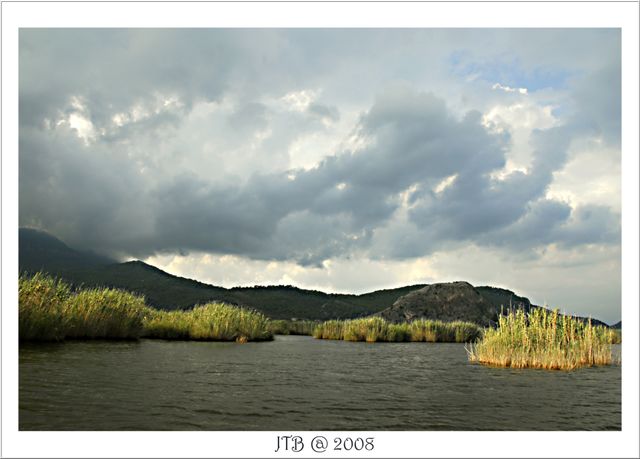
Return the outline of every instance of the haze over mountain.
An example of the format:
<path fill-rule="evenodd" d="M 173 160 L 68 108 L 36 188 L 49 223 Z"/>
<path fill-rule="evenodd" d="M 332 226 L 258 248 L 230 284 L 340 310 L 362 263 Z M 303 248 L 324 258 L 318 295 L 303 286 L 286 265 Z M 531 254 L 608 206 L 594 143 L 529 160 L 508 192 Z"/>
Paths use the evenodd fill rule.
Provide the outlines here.
<path fill-rule="evenodd" d="M 43 271 L 64 279 L 76 286 L 106 286 L 124 289 L 144 295 L 148 304 L 160 309 L 185 309 L 210 301 L 221 301 L 256 309 L 275 319 L 308 319 L 319 320 L 353 318 L 377 313 L 390 321 L 400 321 L 424 318 L 443 320 L 467 320 L 486 326 L 494 324 L 501 309 L 520 308 L 527 310 L 533 307 L 528 299 L 517 295 L 509 290 L 485 286 L 475 287 L 466 282 L 408 286 L 394 289 L 380 290 L 360 295 L 332 294 L 289 286 L 267 286 L 224 288 L 172 275 L 141 261 L 119 263 L 112 259 L 73 249 L 50 234 L 22 227 L 19 234 L 19 254 L 20 270 L 23 274 Z"/>

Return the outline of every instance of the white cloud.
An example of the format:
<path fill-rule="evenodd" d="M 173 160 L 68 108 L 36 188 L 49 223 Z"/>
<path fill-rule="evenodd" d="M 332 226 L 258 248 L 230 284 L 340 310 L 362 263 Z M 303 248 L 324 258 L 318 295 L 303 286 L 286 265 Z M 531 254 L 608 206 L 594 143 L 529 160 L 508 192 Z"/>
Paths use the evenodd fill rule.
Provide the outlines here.
<path fill-rule="evenodd" d="M 454 174 L 445 178 L 434 187 L 433 190 L 436 194 L 440 194 L 441 193 L 452 185 L 458 176 L 458 174 Z"/>
<path fill-rule="evenodd" d="M 303 112 L 308 109 L 312 102 L 313 102 L 317 99 L 321 92 L 320 90 L 306 89 L 305 90 L 295 91 L 290 92 L 286 94 L 282 97 L 282 100 L 286 105 L 288 109 L 300 112 Z"/>
<path fill-rule="evenodd" d="M 94 127 L 90 120 L 86 118 L 80 113 L 71 113 L 68 117 L 66 122 L 70 128 L 74 129 L 79 137 L 88 145 L 91 141 L 95 140 L 96 134 Z"/>
<path fill-rule="evenodd" d="M 483 117 L 483 123 L 491 132 L 508 133 L 510 137 L 510 145 L 507 155 L 507 163 L 503 171 L 495 172 L 500 176 L 518 170 L 525 171 L 529 168 L 533 151 L 530 138 L 533 131 L 548 129 L 561 124 L 561 120 L 557 119 L 553 113 L 554 107 L 536 99 L 536 96 L 513 103 L 505 103 L 501 101 L 497 104 L 490 106 Z"/>
<path fill-rule="evenodd" d="M 592 204 L 607 206 L 617 212 L 621 212 L 621 172 L 620 151 L 604 146 L 596 140 L 577 146 L 571 154 L 571 158 L 564 168 L 554 173 L 554 180 L 547 192 L 547 198 L 556 199 L 567 201 L 574 207 L 581 205 Z"/>
<path fill-rule="evenodd" d="M 527 88 L 513 88 L 508 86 L 504 86 L 498 83 L 495 83 L 492 87 L 493 90 L 499 89 L 505 92 L 509 92 L 511 93 L 516 92 L 523 95 L 527 95 L 529 93 L 528 92 Z"/>

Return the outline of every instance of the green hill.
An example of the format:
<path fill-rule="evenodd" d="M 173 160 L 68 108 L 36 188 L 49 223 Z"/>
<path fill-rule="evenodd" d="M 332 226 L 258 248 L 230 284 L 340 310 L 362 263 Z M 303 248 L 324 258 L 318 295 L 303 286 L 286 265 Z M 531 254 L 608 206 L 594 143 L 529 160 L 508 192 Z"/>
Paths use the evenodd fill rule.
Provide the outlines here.
<path fill-rule="evenodd" d="M 172 275 L 141 261 L 118 263 L 111 259 L 73 249 L 49 234 L 29 229 L 21 228 L 20 233 L 20 247 L 19 260 L 21 272 L 32 273 L 43 271 L 64 279 L 76 287 L 106 286 L 124 289 L 144 295 L 148 304 L 160 309 L 188 309 L 197 304 L 215 300 L 253 308 L 274 319 L 288 319 L 293 318 L 317 320 L 354 318 L 372 314 L 388 307 L 401 296 L 424 285 L 419 285 L 378 291 L 360 295 L 331 294 L 289 286 L 241 287 L 227 289 Z"/>
<path fill-rule="evenodd" d="M 502 308 L 506 311 L 509 307 L 529 309 L 538 307 L 509 290 L 487 286 L 474 287 L 466 283 L 467 296 L 458 286 L 451 292 L 451 298 L 466 298 L 470 301 L 449 301 L 441 295 L 426 298 L 421 290 L 429 286 L 422 284 L 376 291 L 359 295 L 345 294 L 329 294 L 319 291 L 301 289 L 293 286 L 266 286 L 223 288 L 172 275 L 141 261 L 120 263 L 110 258 L 91 253 L 74 250 L 50 234 L 21 227 L 19 234 L 19 259 L 20 271 L 27 274 L 43 271 L 66 280 L 75 287 L 88 287 L 99 286 L 120 288 L 144 295 L 148 304 L 159 309 L 185 309 L 211 301 L 221 301 L 255 309 L 274 319 L 288 319 L 292 318 L 314 320 L 347 319 L 371 315 L 385 311 L 392 320 L 413 315 L 417 317 L 432 314 L 443 317 L 433 317 L 443 319 L 450 316 L 483 324 L 488 323 Z M 444 284 L 431 284 L 434 293 Z M 401 312 L 391 307 L 395 305 L 405 309 Z M 607 325 L 594 319 L 592 323 Z"/>

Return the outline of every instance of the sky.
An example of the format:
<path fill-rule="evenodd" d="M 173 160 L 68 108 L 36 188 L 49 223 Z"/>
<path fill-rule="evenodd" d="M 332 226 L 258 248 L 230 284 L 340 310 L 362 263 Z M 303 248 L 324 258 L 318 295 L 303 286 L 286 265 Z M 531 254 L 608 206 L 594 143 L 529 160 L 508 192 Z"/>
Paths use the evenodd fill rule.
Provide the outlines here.
<path fill-rule="evenodd" d="M 110 255 L 121 260 L 141 259 L 168 272 L 221 286 L 285 284 L 331 292 L 357 293 L 412 284 L 461 280 L 506 288 L 562 311 L 617 322 L 621 314 L 621 65 L 620 30 L 601 29 L 21 29 L 19 49 L 19 224 L 48 231 L 71 246 Z"/>

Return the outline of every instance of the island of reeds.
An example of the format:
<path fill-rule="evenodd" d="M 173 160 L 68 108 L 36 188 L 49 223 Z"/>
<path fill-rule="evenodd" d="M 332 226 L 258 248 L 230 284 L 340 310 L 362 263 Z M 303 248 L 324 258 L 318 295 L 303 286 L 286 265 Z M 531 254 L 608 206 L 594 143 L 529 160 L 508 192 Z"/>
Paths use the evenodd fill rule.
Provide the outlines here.
<path fill-rule="evenodd" d="M 481 335 L 481 328 L 474 323 L 458 321 L 449 322 L 421 319 L 403 323 L 391 323 L 380 317 L 371 317 L 344 321 L 336 320 L 327 321 L 320 324 L 313 330 L 313 337 L 320 339 L 326 339 L 352 341 L 381 342 L 451 342 L 464 343 L 474 341 Z"/>
<path fill-rule="evenodd" d="M 590 321 L 579 320 L 570 316 L 560 315 L 557 310 L 552 312 L 541 308 L 532 311 L 528 314 L 520 310 L 500 316 L 497 329 L 486 329 L 481 340 L 467 348 L 469 361 L 494 366 L 516 368 L 535 368 L 557 370 L 571 370 L 585 366 L 608 365 L 613 363 L 611 344 L 620 342 L 620 335 L 614 331 L 601 326 L 593 326 Z"/>
<path fill-rule="evenodd" d="M 261 313 L 220 303 L 207 303 L 186 311 L 160 311 L 147 306 L 143 297 L 125 291 L 108 288 L 95 288 L 73 291 L 67 283 L 37 272 L 33 277 L 22 276 L 19 280 L 19 336 L 21 341 L 59 341 L 72 338 L 93 339 L 136 339 L 141 337 L 167 339 L 211 340 L 244 342 L 273 339 L 273 333 L 269 327 L 269 320 Z"/>

